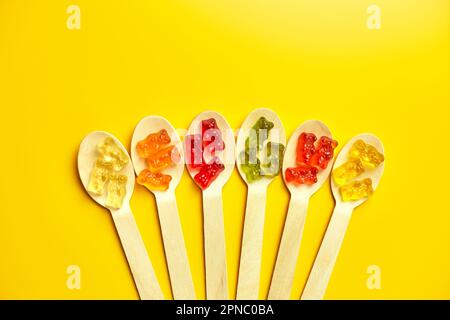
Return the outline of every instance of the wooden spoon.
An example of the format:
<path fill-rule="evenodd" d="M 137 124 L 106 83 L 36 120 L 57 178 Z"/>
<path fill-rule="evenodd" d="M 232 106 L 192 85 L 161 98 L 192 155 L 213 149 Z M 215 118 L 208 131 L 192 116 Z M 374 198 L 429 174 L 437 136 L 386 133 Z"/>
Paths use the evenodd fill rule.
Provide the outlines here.
<path fill-rule="evenodd" d="M 245 174 L 241 168 L 242 160 L 240 156 L 241 152 L 245 151 L 245 142 L 250 133 L 250 131 L 259 118 L 264 117 L 268 120 L 274 123 L 266 143 L 270 141 L 286 145 L 285 130 L 277 114 L 271 110 L 266 108 L 261 108 L 253 111 L 249 114 L 243 123 L 239 132 L 237 142 L 236 152 L 238 170 L 242 178 L 247 183 L 247 196 L 246 209 L 243 232 L 236 300 L 254 300 L 258 299 L 260 283 L 260 277 L 263 237 L 267 188 L 269 184 L 273 181 L 274 177 L 265 177 L 251 183 L 247 179 Z"/>
<path fill-rule="evenodd" d="M 364 198 L 357 201 L 343 202 L 340 194 L 339 187 L 334 182 L 331 178 L 331 185 L 336 204 L 326 232 L 304 290 L 301 299 L 305 300 L 318 299 L 323 299 L 342 243 L 354 208 L 365 202 L 368 198 Z M 379 152 L 384 153 L 384 149 L 380 140 L 375 136 L 371 134 L 361 134 L 352 138 L 342 149 L 335 162 L 334 167 L 338 167 L 347 161 L 349 150 L 356 140 L 360 139 L 369 144 L 373 145 Z M 367 170 L 355 179 L 360 180 L 366 178 L 371 178 L 374 191 L 378 185 L 384 170 L 384 162 L 373 170 Z"/>
<path fill-rule="evenodd" d="M 216 179 L 206 189 L 202 191 L 204 222 L 205 267 L 206 277 L 206 295 L 208 300 L 224 300 L 229 299 L 227 277 L 227 265 L 223 213 L 222 190 L 223 186 L 229 179 L 233 171 L 235 162 L 235 143 L 233 131 L 228 123 L 222 115 L 213 111 L 201 112 L 192 122 L 187 133 L 188 134 L 201 134 L 201 121 L 211 118 L 214 118 L 221 133 L 225 146 L 224 151 L 216 151 L 216 156 L 218 156 L 225 167 Z M 198 170 L 193 170 L 187 166 L 192 179 L 196 174 Z M 205 162 L 211 161 L 206 157 Z"/>
<path fill-rule="evenodd" d="M 154 270 L 149 258 L 143 241 L 130 208 L 129 202 L 134 189 L 135 178 L 131 162 L 130 160 L 122 171 L 123 174 L 127 176 L 126 195 L 123 201 L 123 206 L 119 209 L 109 209 L 113 219 L 129 264 L 138 292 L 141 299 L 149 299 L 160 300 L 165 299 L 155 276 Z M 107 137 L 111 137 L 128 157 L 128 154 L 126 150 L 117 138 L 106 132 L 100 131 L 96 131 L 87 135 L 83 140 L 79 148 L 78 157 L 78 169 L 81 181 L 86 190 L 89 182 L 90 176 L 94 163 L 98 156 L 97 145 Z M 106 195 L 98 196 L 89 193 L 93 200 L 105 208 Z"/>
<path fill-rule="evenodd" d="M 172 179 L 167 190 L 163 191 L 150 190 L 155 196 L 157 205 L 160 224 L 171 283 L 174 299 L 179 300 L 196 300 L 195 292 L 184 240 L 182 228 L 180 221 L 175 194 L 175 190 L 181 179 L 184 169 L 183 147 L 179 136 L 174 128 L 165 118 L 157 116 L 149 116 L 142 119 L 135 128 L 131 144 L 131 156 L 136 174 L 137 175 L 147 167 L 145 160 L 138 155 L 136 146 L 139 141 L 143 140 L 150 134 L 165 129 L 171 138 L 171 143 L 176 147 L 180 154 L 180 161 L 173 166 L 164 170 L 164 174 L 170 175 Z"/>
<path fill-rule="evenodd" d="M 327 168 L 319 171 L 317 175 L 317 182 L 312 185 L 297 185 L 286 182 L 285 173 L 287 168 L 296 166 L 296 153 L 298 138 L 302 132 L 314 133 L 319 140 L 321 136 L 326 136 L 332 138 L 331 132 L 325 124 L 320 121 L 314 120 L 310 120 L 302 124 L 292 135 L 287 146 L 283 163 L 283 178 L 290 192 L 290 201 L 280 245 L 269 292 L 268 299 L 283 300 L 289 299 L 292 287 L 305 221 L 310 197 L 322 186 L 329 176 L 332 166 L 332 159 L 328 164 Z"/>

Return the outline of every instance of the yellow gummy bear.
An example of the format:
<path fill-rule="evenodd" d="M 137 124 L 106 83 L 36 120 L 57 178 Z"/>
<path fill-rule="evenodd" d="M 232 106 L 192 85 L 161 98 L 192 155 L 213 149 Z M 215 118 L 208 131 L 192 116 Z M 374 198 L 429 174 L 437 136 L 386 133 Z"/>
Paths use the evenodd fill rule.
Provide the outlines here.
<path fill-rule="evenodd" d="M 90 178 L 87 190 L 91 193 L 95 195 L 102 195 L 104 190 L 105 185 L 108 180 L 110 174 L 112 170 L 112 164 L 102 159 L 97 159 L 91 172 Z"/>
<path fill-rule="evenodd" d="M 358 159 L 351 159 L 346 162 L 334 170 L 332 174 L 333 179 L 336 184 L 340 186 L 344 185 L 350 181 L 364 172 L 364 168 L 361 161 Z"/>
<path fill-rule="evenodd" d="M 363 198 L 367 197 L 373 193 L 372 182 L 371 178 L 367 178 L 359 181 L 354 181 L 344 186 L 341 186 L 340 189 L 341 196 L 343 201 L 352 201 L 359 200 Z"/>
<path fill-rule="evenodd" d="M 113 209 L 119 209 L 122 205 L 123 200 L 125 196 L 126 192 L 127 176 L 114 173 L 109 174 L 109 182 L 107 190 L 106 206 Z"/>
<path fill-rule="evenodd" d="M 367 144 L 362 140 L 357 140 L 350 149 L 349 153 L 349 157 L 355 159 L 359 159 L 362 163 L 365 168 L 371 169 L 375 168 L 379 165 L 384 161 L 384 157 L 373 145 Z"/>
<path fill-rule="evenodd" d="M 122 170 L 124 166 L 128 163 L 128 157 L 124 152 L 116 143 L 112 137 L 106 137 L 103 141 L 99 143 L 97 147 L 102 159 L 107 162 L 111 163 L 114 170 L 118 171 Z"/>

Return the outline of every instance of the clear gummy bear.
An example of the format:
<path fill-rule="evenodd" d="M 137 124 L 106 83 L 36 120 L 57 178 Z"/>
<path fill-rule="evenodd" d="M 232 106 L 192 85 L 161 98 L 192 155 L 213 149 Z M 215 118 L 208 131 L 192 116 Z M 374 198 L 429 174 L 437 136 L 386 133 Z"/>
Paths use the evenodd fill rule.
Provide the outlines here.
<path fill-rule="evenodd" d="M 108 180 L 109 176 L 112 171 L 112 165 L 111 163 L 100 158 L 98 158 L 95 162 L 94 166 L 91 172 L 90 178 L 87 190 L 91 193 L 95 195 L 102 195 L 104 191 L 104 188 Z"/>
<path fill-rule="evenodd" d="M 100 157 L 106 162 L 110 162 L 114 171 L 118 171 L 122 170 L 129 160 L 127 156 L 123 150 L 115 143 L 114 139 L 110 137 L 106 137 L 103 141 L 98 144 L 97 149 L 100 154 Z"/>
<path fill-rule="evenodd" d="M 105 203 L 107 207 L 114 209 L 118 209 L 122 206 L 123 200 L 126 194 L 127 176 L 120 174 L 114 173 L 109 174 L 109 183 L 107 189 L 107 197 Z"/>

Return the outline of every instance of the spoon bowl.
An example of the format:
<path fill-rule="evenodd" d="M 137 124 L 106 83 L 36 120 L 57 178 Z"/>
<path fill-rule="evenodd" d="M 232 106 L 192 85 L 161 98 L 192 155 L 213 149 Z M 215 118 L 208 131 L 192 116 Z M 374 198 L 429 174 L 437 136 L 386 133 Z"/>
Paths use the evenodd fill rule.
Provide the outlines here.
<path fill-rule="evenodd" d="M 373 146 L 381 153 L 384 154 L 384 148 L 382 143 L 380 139 L 374 135 L 367 133 L 363 133 L 365 134 L 360 134 L 354 137 L 350 140 L 347 143 L 341 150 L 335 161 L 333 168 L 336 168 L 340 166 L 348 160 L 348 153 L 350 149 L 355 142 L 360 139 L 364 141 L 364 142 Z M 372 185 L 374 192 L 378 185 L 383 174 L 384 170 L 384 160 L 379 166 L 372 170 L 367 170 L 354 179 L 361 180 L 367 178 L 372 178 Z M 356 208 L 368 199 L 368 197 L 355 201 L 343 202 L 341 196 L 338 184 L 337 186 L 333 179 L 331 179 L 331 187 L 336 203 L 341 203 L 346 205 L 352 208 Z"/>
<path fill-rule="evenodd" d="M 136 147 L 138 142 L 145 139 L 150 134 L 155 133 L 163 129 L 165 129 L 170 137 L 172 143 L 177 149 L 180 155 L 180 160 L 176 163 L 168 168 L 164 169 L 164 174 L 169 174 L 172 178 L 168 189 L 163 191 L 155 190 L 150 190 L 155 194 L 165 193 L 167 191 L 174 191 L 181 179 L 184 169 L 184 154 L 181 140 L 175 128 L 164 118 L 160 116 L 147 116 L 138 123 L 134 131 L 131 143 L 131 157 L 136 175 L 138 176 L 142 171 L 148 167 L 144 158 L 141 158 L 138 153 Z"/>
<path fill-rule="evenodd" d="M 229 179 L 233 171 L 235 163 L 235 140 L 233 132 L 229 124 L 226 120 L 220 113 L 213 111 L 206 111 L 199 114 L 192 122 L 187 132 L 187 135 L 200 134 L 202 133 L 201 122 L 207 119 L 214 118 L 221 133 L 225 146 L 224 150 L 216 151 L 215 154 L 225 166 L 224 170 L 217 177 L 206 190 L 217 189 L 221 189 Z M 198 171 L 192 169 L 187 166 L 190 175 L 194 180 L 194 177 Z M 189 152 L 186 149 L 185 152 Z"/>
<path fill-rule="evenodd" d="M 276 113 L 270 109 L 266 108 L 259 108 L 252 111 L 246 118 L 239 129 L 236 146 L 236 159 L 238 171 L 240 175 L 247 185 L 250 185 L 258 187 L 267 187 L 275 177 L 264 177 L 256 181 L 249 183 L 243 170 L 241 169 L 242 161 L 240 154 L 245 151 L 245 142 L 248 137 L 253 126 L 258 120 L 259 118 L 264 117 L 269 121 L 274 123 L 274 127 L 270 131 L 268 138 L 264 144 L 264 150 L 268 142 L 274 142 L 286 145 L 286 137 L 285 130 L 280 119 Z"/>
<path fill-rule="evenodd" d="M 97 150 L 97 145 L 107 137 L 111 137 L 127 156 L 129 160 L 120 173 L 127 176 L 126 194 L 123 200 L 124 205 L 129 202 L 133 193 L 135 182 L 135 177 L 132 164 L 127 151 L 118 139 L 108 132 L 102 131 L 94 131 L 87 135 L 80 144 L 78 155 L 78 170 L 81 181 L 86 191 L 88 186 L 91 172 L 94 166 L 94 164 L 99 154 Z M 106 207 L 105 203 L 106 201 L 106 192 L 102 195 L 95 195 L 88 192 L 92 199 L 103 207 Z M 120 209 L 115 209 L 107 208 L 111 211 L 115 211 Z"/>
<path fill-rule="evenodd" d="M 285 173 L 287 168 L 296 166 L 296 153 L 298 138 L 302 132 L 313 133 L 319 140 L 321 136 L 325 136 L 332 138 L 331 130 L 322 122 L 317 120 L 310 120 L 305 122 L 295 130 L 290 139 L 286 148 L 283 163 L 283 179 L 292 196 L 303 194 L 302 195 L 309 197 L 319 189 L 327 179 L 331 171 L 333 159 L 328 164 L 325 170 L 320 170 L 317 175 L 317 181 L 315 184 L 311 185 L 304 184 L 298 185 L 291 183 L 287 183 L 286 180 Z"/>

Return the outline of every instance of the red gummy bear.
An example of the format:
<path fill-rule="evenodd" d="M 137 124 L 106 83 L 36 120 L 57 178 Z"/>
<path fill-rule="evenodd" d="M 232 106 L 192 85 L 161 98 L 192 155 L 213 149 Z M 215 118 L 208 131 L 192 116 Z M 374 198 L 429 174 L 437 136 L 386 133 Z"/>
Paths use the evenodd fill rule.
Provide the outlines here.
<path fill-rule="evenodd" d="M 205 164 L 201 167 L 199 171 L 194 177 L 194 179 L 197 183 L 202 189 L 206 189 L 217 177 L 224 169 L 226 167 L 220 162 L 219 158 L 216 157 L 212 159 L 212 160 L 209 164 Z"/>
<path fill-rule="evenodd" d="M 323 135 L 319 140 L 316 150 L 314 154 L 310 159 L 309 164 L 313 165 L 322 169 L 326 169 L 329 162 L 333 157 L 334 149 L 337 147 L 338 143 L 337 141 Z"/>
<path fill-rule="evenodd" d="M 213 155 L 215 150 L 224 150 L 225 146 L 222 137 L 221 132 L 217 125 L 215 118 L 211 118 L 202 121 L 202 130 L 203 144 L 203 148 L 208 147 L 208 151 Z"/>
<path fill-rule="evenodd" d="M 317 176 L 318 170 L 316 167 L 306 164 L 301 164 L 297 167 L 295 167 L 286 169 L 285 176 L 286 182 L 290 183 L 291 182 L 295 184 L 306 184 L 311 185 L 317 182 Z"/>
<path fill-rule="evenodd" d="M 198 134 L 195 134 L 193 135 L 186 135 L 185 139 L 186 161 L 187 165 L 193 169 L 202 167 L 203 161 L 202 135 Z"/>
<path fill-rule="evenodd" d="M 221 151 L 219 150 L 224 150 L 225 146 L 225 145 L 223 141 L 221 133 L 219 129 L 209 129 L 204 133 L 203 138 L 203 147 L 206 149 L 213 155 L 216 150 Z"/>
<path fill-rule="evenodd" d="M 218 129 L 218 127 L 215 119 L 213 118 L 209 118 L 211 119 L 202 120 L 202 124 L 201 122 L 202 128 L 202 135 L 204 135 L 207 130 L 212 129 Z"/>
<path fill-rule="evenodd" d="M 297 149 L 297 153 L 296 160 L 297 164 L 308 164 L 311 158 L 314 154 L 315 152 L 315 148 L 314 144 L 317 139 L 318 138 L 314 135 L 316 134 L 310 133 L 302 132 L 298 138 Z"/>

